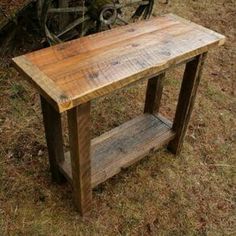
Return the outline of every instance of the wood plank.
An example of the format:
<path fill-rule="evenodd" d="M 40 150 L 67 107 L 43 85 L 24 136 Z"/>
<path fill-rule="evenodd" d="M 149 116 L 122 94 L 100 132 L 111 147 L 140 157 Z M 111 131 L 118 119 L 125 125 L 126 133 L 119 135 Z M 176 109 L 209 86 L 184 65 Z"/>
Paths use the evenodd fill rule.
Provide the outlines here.
<path fill-rule="evenodd" d="M 186 66 L 179 96 L 177 107 L 173 124 L 173 130 L 177 133 L 174 139 L 170 141 L 168 145 L 168 149 L 175 154 L 178 155 L 182 149 L 184 137 L 185 136 L 188 125 L 192 112 L 200 80 L 202 72 L 203 65 L 207 54 L 205 53 L 200 55 L 194 60 L 186 64 Z"/>
<path fill-rule="evenodd" d="M 155 113 L 159 113 L 159 112 L 161 101 L 163 90 L 163 84 L 165 77 L 165 73 L 163 73 L 150 79 L 148 81 L 146 92 L 146 97 L 145 102 L 144 113 L 149 113 L 153 114 Z"/>
<path fill-rule="evenodd" d="M 138 27 L 136 27 L 132 24 L 127 25 L 125 29 L 122 27 L 118 27 L 114 30 L 109 30 L 87 36 L 82 38 L 69 41 L 62 44 L 57 45 L 47 48 L 36 51 L 28 54 L 30 60 L 34 62 L 40 69 L 49 64 L 53 64 L 59 61 L 64 60 L 68 58 L 91 52 L 100 48 L 106 47 L 112 44 L 116 44 L 123 41 L 125 39 L 129 40 L 131 38 L 137 37 L 142 34 L 151 32 L 155 30 L 160 30 L 178 24 L 178 21 L 166 21 L 165 17 L 160 17 L 158 22 L 151 20 L 147 26 L 146 21 L 142 21 L 138 22 Z M 41 59 L 44 58 L 44 60 Z"/>
<path fill-rule="evenodd" d="M 37 52 L 28 54 L 24 58 L 40 70 L 54 86 L 57 91 L 48 91 L 47 93 L 52 100 L 56 103 L 57 109 L 61 112 L 88 101 L 123 87 L 140 79 L 156 75 L 175 65 L 194 57 L 224 43 L 225 37 L 212 31 L 172 15 L 167 15 L 162 17 L 158 17 L 151 20 L 120 27 L 76 40 L 50 48 L 41 50 Z M 34 85 L 39 89 L 44 90 L 36 75 L 32 74 L 30 67 L 24 67 L 23 70 L 30 80 L 37 81 Z M 22 67 L 17 58 L 12 60 L 18 67 Z M 61 98 L 61 92 L 67 100 Z"/>
<path fill-rule="evenodd" d="M 219 46 L 220 46 L 224 45 L 226 38 L 226 37 L 218 33 L 207 28 L 195 23 L 191 21 L 181 17 L 172 13 L 168 14 L 168 15 L 179 22 L 181 22 L 185 24 L 189 24 L 193 27 L 199 30 L 199 31 L 203 31 L 204 32 L 209 33 L 216 36 L 217 37 L 221 38 L 221 40 L 219 42 Z"/>
<path fill-rule="evenodd" d="M 73 177 L 72 186 L 73 184 L 73 190 L 74 200 L 77 207 L 81 215 L 86 214 L 91 208 L 92 197 L 91 178 L 91 172 L 90 149 L 90 102 L 88 102 L 72 109 L 68 111 L 68 118 L 69 138 L 71 158 L 71 174 Z"/>
<path fill-rule="evenodd" d="M 91 183 L 92 187 L 94 187 L 120 172 L 124 168 L 129 166 L 146 156 L 171 140 L 175 135 L 171 128 L 154 115 L 148 114 L 144 114 L 131 120 L 112 130 L 107 132 L 91 141 L 91 174 L 92 172 Z M 60 164 L 61 171 L 62 171 L 71 183 L 72 177 L 69 153 L 66 153 L 65 162 Z"/>
<path fill-rule="evenodd" d="M 38 92 L 44 97 L 45 97 L 50 104 L 57 110 L 58 110 L 58 108 L 57 104 L 59 103 L 68 108 L 68 109 L 72 106 L 70 100 L 62 89 L 55 83 L 36 66 L 23 55 L 23 56 L 18 57 L 13 59 L 16 69 L 28 79 L 31 84 L 38 88 Z M 30 78 L 34 78 L 33 80 Z"/>
<path fill-rule="evenodd" d="M 41 104 L 43 116 L 46 140 L 48 149 L 49 161 L 52 178 L 52 180 L 58 182 L 56 183 L 61 183 L 65 180 L 63 175 L 61 174 L 59 170 L 58 163 L 64 161 L 63 139 L 62 133 L 61 118 L 61 117 L 60 113 L 59 113 L 53 109 L 49 103 L 41 96 Z"/>

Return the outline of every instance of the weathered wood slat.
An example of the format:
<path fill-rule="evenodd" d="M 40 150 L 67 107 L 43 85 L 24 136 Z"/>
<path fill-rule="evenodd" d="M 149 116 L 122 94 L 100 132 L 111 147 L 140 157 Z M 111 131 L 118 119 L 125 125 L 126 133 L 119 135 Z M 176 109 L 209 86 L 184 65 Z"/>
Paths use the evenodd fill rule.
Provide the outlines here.
<path fill-rule="evenodd" d="M 38 88 L 38 92 L 49 101 L 54 108 L 63 97 L 66 98 L 66 96 L 62 90 L 47 76 L 35 65 L 30 61 L 26 59 L 27 58 L 23 55 L 14 59 L 15 64 L 18 70 L 22 75 L 23 73 L 32 85 Z M 59 100 L 57 99 L 61 97 L 61 99 Z M 27 73 L 24 72 L 27 71 Z M 40 85 L 39 87 L 37 86 Z"/>
<path fill-rule="evenodd" d="M 49 160 L 51 173 L 52 175 L 52 180 L 58 182 L 56 183 L 61 183 L 65 180 L 63 175 L 60 173 L 58 163 L 63 162 L 64 160 L 63 140 L 62 131 L 61 118 L 61 114 L 59 113 L 41 96 L 41 106 L 43 115 L 43 119 L 45 131 L 46 141 L 47 143 Z"/>
<path fill-rule="evenodd" d="M 109 30 L 95 34 L 90 35 L 79 39 L 73 40 L 48 48 L 43 49 L 39 51 L 33 52 L 28 55 L 31 60 L 40 68 L 53 63 L 73 57 L 78 55 L 87 53 L 97 49 L 109 46 L 109 45 L 119 43 L 125 39 L 130 40 L 128 39 L 133 38 L 145 33 L 150 33 L 153 31 L 162 30 L 163 28 L 167 28 L 174 25 L 178 25 L 178 22 L 168 21 L 164 18 L 159 18 L 159 21 L 155 23 L 155 22 L 146 25 L 146 21 L 140 22 L 138 26 L 134 28 L 133 24 L 125 26 L 125 30 L 121 27 L 119 27 L 114 30 Z M 44 57 L 44 60 L 41 58 Z M 79 45 L 78 41 L 79 40 Z"/>
<path fill-rule="evenodd" d="M 91 172 L 90 149 L 90 102 L 88 102 L 72 109 L 68 111 L 68 120 L 69 136 L 71 159 L 71 178 L 73 175 L 73 182 L 72 180 L 73 188 L 74 200 L 77 207 L 81 214 L 84 215 L 91 207 L 92 198 L 91 177 Z"/>
<path fill-rule="evenodd" d="M 183 143 L 184 137 L 186 133 L 188 125 L 192 112 L 201 76 L 203 67 L 206 57 L 207 53 L 203 53 L 205 54 L 200 55 L 194 60 L 187 63 L 186 66 L 179 96 L 177 107 L 173 124 L 173 130 L 177 133 L 174 139 L 170 141 L 168 145 L 168 149 L 174 153 L 178 155 L 180 153 Z"/>
<path fill-rule="evenodd" d="M 113 91 L 145 77 L 152 76 L 162 72 L 171 66 L 175 65 L 201 54 L 216 46 L 224 43 L 225 37 L 208 29 L 187 21 L 181 18 L 170 14 L 165 16 L 155 18 L 145 22 L 137 23 L 113 29 L 109 31 L 103 32 L 49 48 L 25 55 L 25 60 L 40 70 L 44 78 L 48 78 L 49 84 L 54 84 L 52 91 L 50 91 L 51 86 L 47 90 L 47 98 L 60 113 L 85 102 Z M 37 88 L 42 91 L 45 84 L 44 79 L 40 80 L 37 75 L 32 75 L 32 69 L 24 66 L 23 71 L 32 80 Z M 13 60 L 19 70 L 23 65 L 20 57 Z"/>
<path fill-rule="evenodd" d="M 163 91 L 163 84 L 165 77 L 165 73 L 163 73 L 159 75 L 149 79 L 148 82 L 146 92 L 146 97 L 144 111 L 146 113 L 152 113 L 150 114 L 158 113 L 160 108 L 162 95 Z"/>
<path fill-rule="evenodd" d="M 94 187 L 120 172 L 122 168 L 126 168 L 144 157 L 161 146 L 167 143 L 174 138 L 175 135 L 170 126 L 163 122 L 156 116 L 149 114 L 144 114 L 115 128 L 92 140 L 91 145 L 91 171 L 92 175 L 91 180 L 92 187 Z M 70 159 L 70 153 L 65 153 L 65 162 L 60 163 L 60 168 L 71 183 L 72 181 L 72 177 Z"/>

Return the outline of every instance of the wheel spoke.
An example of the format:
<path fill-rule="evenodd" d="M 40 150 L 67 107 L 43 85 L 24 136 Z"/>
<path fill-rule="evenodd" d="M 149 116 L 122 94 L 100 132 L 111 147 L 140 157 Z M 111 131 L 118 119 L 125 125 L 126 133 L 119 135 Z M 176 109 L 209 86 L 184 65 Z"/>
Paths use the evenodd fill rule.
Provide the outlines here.
<path fill-rule="evenodd" d="M 142 5 L 144 6 L 149 4 L 150 2 L 148 0 L 144 1 L 140 0 L 128 0 L 130 1 L 126 1 L 123 3 L 119 4 L 115 4 L 115 6 L 117 9 L 133 5 L 138 5 L 142 6 Z"/>
<path fill-rule="evenodd" d="M 119 16 L 118 15 L 117 20 L 118 20 L 126 25 L 129 24 L 128 22 Z"/>
<path fill-rule="evenodd" d="M 85 21 L 89 20 L 90 18 L 89 16 L 86 16 L 79 18 L 75 20 L 75 21 L 71 23 L 64 29 L 63 29 L 61 33 L 56 36 L 59 37 L 66 33 L 78 25 L 84 22 Z"/>
<path fill-rule="evenodd" d="M 83 25 L 80 35 L 81 37 L 86 35 L 87 33 L 90 29 L 90 27 L 91 29 L 94 23 L 94 21 L 90 20 L 88 20 L 85 25 Z"/>
<path fill-rule="evenodd" d="M 87 8 L 86 7 L 82 7 L 83 6 L 79 7 L 74 7 L 58 8 L 50 8 L 48 11 L 48 13 L 69 13 L 78 12 L 82 12 L 86 13 L 87 12 Z"/>
<path fill-rule="evenodd" d="M 143 13 L 145 9 L 145 6 L 141 6 L 141 4 L 136 10 L 135 12 L 131 18 L 131 19 L 135 20 L 134 21 L 139 19 Z"/>
<path fill-rule="evenodd" d="M 116 25 L 127 25 L 131 21 L 135 21 L 141 19 L 146 19 L 150 17 L 153 7 L 154 0 L 111 0 L 111 5 L 105 3 L 96 2 L 99 0 L 90 1 L 86 2 L 86 6 L 81 4 L 82 0 L 73 0 L 73 4 L 69 4 L 71 0 L 37 0 L 41 5 L 41 22 L 47 38 L 50 43 L 57 43 L 63 41 L 69 40 L 76 37 L 81 37 L 90 33 L 113 28 Z M 99 5 L 99 9 L 97 9 L 92 6 L 95 2 Z M 113 12 L 115 16 L 113 20 Z M 93 11 L 94 8 L 95 14 Z"/>
<path fill-rule="evenodd" d="M 151 15 L 153 10 L 154 0 L 152 0 L 152 2 L 151 0 L 149 5 L 145 10 L 144 15 L 144 19 L 148 19 Z"/>
<path fill-rule="evenodd" d="M 56 43 L 60 43 L 62 41 L 60 39 L 56 37 L 53 33 L 49 32 L 48 28 L 46 27 L 45 26 L 45 31 L 47 38 L 48 38 L 51 45 Z"/>

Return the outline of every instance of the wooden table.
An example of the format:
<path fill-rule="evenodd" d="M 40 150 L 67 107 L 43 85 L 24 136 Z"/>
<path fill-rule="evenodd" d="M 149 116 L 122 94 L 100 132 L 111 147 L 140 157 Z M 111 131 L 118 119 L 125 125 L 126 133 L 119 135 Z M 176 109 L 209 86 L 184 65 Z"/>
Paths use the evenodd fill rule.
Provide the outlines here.
<path fill-rule="evenodd" d="M 143 22 L 136 23 L 68 42 L 17 57 L 13 59 L 14 65 L 35 87 L 41 95 L 41 100 L 50 165 L 53 180 L 61 182 L 64 176 L 72 183 L 75 203 L 82 216 L 91 208 L 92 188 L 118 173 L 121 169 L 130 165 L 144 157 L 151 151 L 155 150 L 167 143 L 169 150 L 176 154 L 180 152 L 192 110 L 201 75 L 203 64 L 208 50 L 224 43 L 226 37 L 174 15 L 169 14 Z M 90 141 L 90 101 L 141 79 L 148 79 L 144 114 Z M 182 63 L 186 63 L 177 109 L 173 124 L 159 114 L 159 110 L 163 87 L 163 82 L 166 70 Z M 64 154 L 61 121 L 61 114 L 67 110 L 69 131 L 70 153 Z"/>

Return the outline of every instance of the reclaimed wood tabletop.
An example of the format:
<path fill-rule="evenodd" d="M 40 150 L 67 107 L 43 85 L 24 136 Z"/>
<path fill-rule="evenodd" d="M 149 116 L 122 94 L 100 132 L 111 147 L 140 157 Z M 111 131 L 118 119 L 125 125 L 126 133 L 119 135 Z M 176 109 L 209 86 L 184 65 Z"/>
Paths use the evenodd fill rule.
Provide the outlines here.
<path fill-rule="evenodd" d="M 224 36 L 213 31 L 203 27 L 172 14 L 168 14 L 163 16 L 153 18 L 149 20 L 118 27 L 110 30 L 60 44 L 21 56 L 17 57 L 13 59 L 14 64 L 18 70 L 26 76 L 29 80 L 57 111 L 62 112 L 81 104 L 125 86 L 131 83 L 160 73 L 173 65 L 178 64 L 205 52 L 214 47 L 223 44 L 225 40 Z"/>

